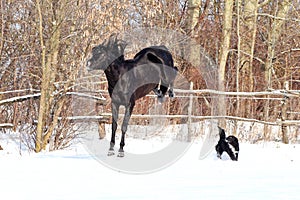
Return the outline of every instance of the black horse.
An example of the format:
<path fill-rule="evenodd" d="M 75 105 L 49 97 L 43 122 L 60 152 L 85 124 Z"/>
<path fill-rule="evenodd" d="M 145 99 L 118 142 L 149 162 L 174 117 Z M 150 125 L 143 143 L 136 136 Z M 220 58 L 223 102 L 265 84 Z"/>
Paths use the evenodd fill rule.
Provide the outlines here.
<path fill-rule="evenodd" d="M 108 152 L 108 156 L 114 155 L 115 135 L 117 127 L 119 108 L 121 105 L 125 106 L 125 114 L 121 128 L 122 134 L 118 156 L 119 158 L 124 156 L 125 135 L 127 130 L 128 123 L 135 105 L 135 101 L 153 91 L 156 93 L 160 101 L 162 101 L 164 96 L 168 91 L 170 97 L 174 97 L 173 88 L 173 84 L 177 74 L 178 68 L 174 67 L 172 55 L 165 46 L 154 46 L 146 48 L 137 53 L 133 59 L 125 60 L 124 55 L 124 51 L 126 44 L 123 40 L 119 40 L 116 35 L 111 35 L 108 40 L 97 46 L 92 49 L 92 57 L 87 62 L 87 71 L 100 69 L 104 70 L 108 83 L 108 91 L 112 100 L 111 104 L 112 112 L 112 134 L 110 143 L 110 147 Z"/>

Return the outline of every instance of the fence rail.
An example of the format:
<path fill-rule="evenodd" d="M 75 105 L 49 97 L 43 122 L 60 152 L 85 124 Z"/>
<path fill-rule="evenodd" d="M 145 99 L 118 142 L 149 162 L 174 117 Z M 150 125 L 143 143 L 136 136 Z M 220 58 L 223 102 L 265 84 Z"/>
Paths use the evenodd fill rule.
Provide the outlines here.
<path fill-rule="evenodd" d="M 227 92 L 215 90 L 206 89 L 200 90 L 192 90 L 192 83 L 189 90 L 179 89 L 174 89 L 174 92 L 177 93 L 187 94 L 187 96 L 180 96 L 176 95 L 176 97 L 189 98 L 189 105 L 188 114 L 168 115 L 146 114 L 132 114 L 131 118 L 166 118 L 170 119 L 177 118 L 186 118 L 189 124 L 193 120 L 223 119 L 259 123 L 267 125 L 280 126 L 286 126 L 293 125 L 300 126 L 300 120 L 283 120 L 279 119 L 275 121 L 268 121 L 260 120 L 252 118 L 246 118 L 234 116 L 227 116 L 229 115 L 221 116 L 201 116 L 193 115 L 191 111 L 192 110 L 193 98 L 200 98 L 199 96 L 207 95 L 220 95 L 242 97 L 247 97 L 270 96 L 274 96 L 274 98 L 270 97 L 265 99 L 272 100 L 283 100 L 287 97 L 291 97 L 298 98 L 300 97 L 300 90 L 273 90 L 271 89 L 267 91 L 255 92 Z M 111 113 L 102 113 L 101 116 L 111 116 Z M 146 96 L 156 97 L 156 95 L 148 95 Z M 100 92 L 107 93 L 105 89 Z M 121 113 L 120 116 L 124 116 Z M 200 95 L 196 97 L 195 95 Z"/>
<path fill-rule="evenodd" d="M 199 96 L 207 95 L 220 95 L 242 97 L 249 97 L 268 96 L 277 96 L 273 98 L 271 97 L 267 99 L 281 100 L 287 97 L 291 97 L 300 98 L 300 90 L 272 90 L 256 92 L 227 92 L 215 90 L 208 89 L 198 90 L 192 90 L 192 84 L 189 90 L 181 89 L 174 89 L 175 93 L 187 94 L 187 96 L 181 96 L 177 95 L 177 97 L 185 98 L 189 98 L 189 110 L 188 114 L 184 115 L 149 115 L 133 114 L 132 118 L 187 118 L 190 123 L 192 119 L 204 120 L 211 119 L 224 119 L 244 121 L 251 122 L 255 122 L 270 125 L 275 125 L 279 126 L 284 125 L 300 125 L 300 120 L 279 120 L 272 122 L 255 119 L 251 119 L 247 118 L 232 116 L 202 116 L 192 115 L 191 109 L 192 111 L 193 98 L 200 98 Z M 13 97 L 8 99 L 4 99 L 0 101 L 0 106 L 1 104 L 12 103 L 22 101 L 29 98 L 39 98 L 40 94 L 39 91 L 34 91 L 38 93 L 35 93 L 27 95 Z M 67 117 L 71 120 L 96 119 L 103 119 L 103 117 L 111 116 L 111 113 L 103 113 L 99 116 L 79 116 Z M 79 97 L 92 99 L 96 100 L 105 101 L 105 97 L 99 97 L 79 92 L 68 92 L 67 95 L 74 95 Z M 107 93 L 107 90 L 99 90 L 90 92 L 94 94 L 97 93 Z M 156 95 L 148 95 L 146 96 L 156 97 Z M 1 124 L 2 127 L 7 126 L 7 124 Z M 283 98 L 278 98 L 279 95 Z M 25 91 L 24 89 L 20 91 Z M 200 95 L 196 97 L 195 95 Z M 122 116 L 122 114 L 119 115 Z"/>
<path fill-rule="evenodd" d="M 132 114 L 131 118 L 166 118 L 170 119 L 181 118 L 188 118 L 201 120 L 218 119 L 224 119 L 241 121 L 250 122 L 254 122 L 269 125 L 279 126 L 286 125 L 300 125 L 300 120 L 289 120 L 281 121 L 279 120 L 274 122 L 270 122 L 251 118 L 247 118 L 232 116 L 200 116 L 190 115 L 192 116 L 186 115 L 166 115 L 146 114 Z M 73 120 L 94 119 L 92 120 L 103 119 L 108 119 L 105 117 L 110 117 L 113 115 L 110 113 L 103 113 L 99 116 L 80 116 L 68 117 L 68 119 Z M 123 114 L 119 114 L 119 116 L 123 117 L 125 115 Z"/>
<path fill-rule="evenodd" d="M 300 97 L 300 90 L 272 90 L 257 92 L 229 92 L 214 90 L 209 89 L 197 90 L 188 90 L 178 89 L 174 89 L 174 92 L 186 93 L 191 94 L 195 94 L 206 95 L 204 94 L 210 95 L 212 94 L 217 95 L 236 96 L 260 96 L 273 95 L 277 95 L 285 97 L 285 96 L 290 97 Z"/>

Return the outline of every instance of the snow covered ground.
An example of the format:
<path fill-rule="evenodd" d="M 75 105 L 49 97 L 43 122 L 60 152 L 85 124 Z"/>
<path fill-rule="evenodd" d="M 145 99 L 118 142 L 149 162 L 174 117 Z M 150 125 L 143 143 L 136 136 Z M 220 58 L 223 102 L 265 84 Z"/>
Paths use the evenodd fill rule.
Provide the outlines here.
<path fill-rule="evenodd" d="M 115 171 L 97 161 L 82 144 L 77 144 L 66 150 L 51 152 L 44 152 L 37 154 L 25 151 L 19 154 L 18 144 L 13 141 L 4 140 L 2 135 L 2 140 L 0 134 L 0 143 L 4 149 L 0 153 L 0 199 L 40 199 L 47 200 L 70 199 L 74 200 L 125 199 L 201 199 L 209 200 L 258 199 L 264 200 L 269 199 L 300 199 L 300 145 L 286 145 L 279 143 L 249 144 L 245 143 L 240 144 L 239 162 L 232 162 L 225 154 L 222 160 L 217 159 L 215 151 L 211 152 L 204 160 L 198 160 L 202 142 L 198 140 L 194 141 L 183 157 L 168 167 L 153 173 L 134 175 Z M 153 145 L 147 144 L 147 140 L 127 139 L 128 150 L 135 151 L 134 146 L 142 144 L 148 148 L 152 146 L 160 146 L 160 140 L 149 140 Z M 121 163 L 123 158 L 118 158 L 115 155 L 114 159 Z"/>

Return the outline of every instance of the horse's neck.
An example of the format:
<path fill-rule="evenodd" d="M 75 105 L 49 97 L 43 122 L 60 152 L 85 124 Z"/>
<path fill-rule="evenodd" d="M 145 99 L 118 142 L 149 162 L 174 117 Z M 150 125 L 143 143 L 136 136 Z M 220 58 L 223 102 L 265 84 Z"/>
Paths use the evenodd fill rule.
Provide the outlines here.
<path fill-rule="evenodd" d="M 113 90 L 119 79 L 122 75 L 123 74 L 127 72 L 135 66 L 135 61 L 133 60 L 126 60 L 124 59 L 124 55 L 122 55 L 112 63 L 110 64 L 108 68 L 104 71 L 108 82 L 108 90 L 110 95 L 111 95 Z"/>
<path fill-rule="evenodd" d="M 110 66 L 103 72 L 105 72 L 106 78 L 108 82 L 108 91 L 111 97 L 114 88 L 118 80 L 118 78 L 117 80 L 113 73 L 111 66 Z"/>
<path fill-rule="evenodd" d="M 122 71 L 125 71 L 121 69 L 119 69 L 123 67 L 122 65 L 114 63 L 113 63 L 103 72 L 105 72 L 106 78 L 108 82 L 108 90 L 110 95 L 112 94 L 113 90 L 119 79 L 121 75 Z"/>

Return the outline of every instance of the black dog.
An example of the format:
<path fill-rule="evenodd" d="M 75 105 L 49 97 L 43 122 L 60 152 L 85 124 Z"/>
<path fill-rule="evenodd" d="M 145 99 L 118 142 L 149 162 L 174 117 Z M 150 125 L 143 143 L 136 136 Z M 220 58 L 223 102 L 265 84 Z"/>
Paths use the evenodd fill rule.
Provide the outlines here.
<path fill-rule="evenodd" d="M 224 129 L 218 127 L 219 129 L 219 134 L 220 138 L 217 145 L 216 144 L 215 148 L 217 152 L 217 155 L 221 160 L 221 156 L 224 151 L 229 155 L 232 160 L 237 161 L 238 159 L 239 148 L 239 144 L 238 140 L 235 136 L 231 135 L 227 137 L 226 136 Z"/>

